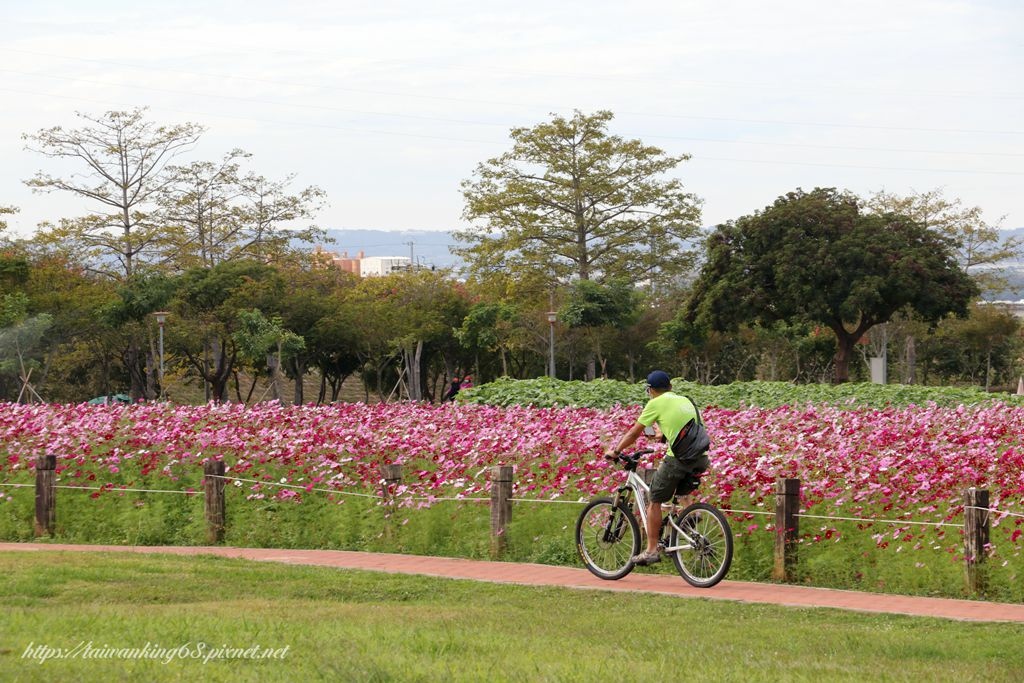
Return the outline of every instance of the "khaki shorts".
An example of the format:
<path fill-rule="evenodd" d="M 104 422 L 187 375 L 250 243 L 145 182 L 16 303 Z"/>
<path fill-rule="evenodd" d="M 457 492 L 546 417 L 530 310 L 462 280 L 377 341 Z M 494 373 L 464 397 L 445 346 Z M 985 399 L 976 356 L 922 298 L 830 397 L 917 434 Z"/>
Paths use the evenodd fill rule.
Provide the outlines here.
<path fill-rule="evenodd" d="M 654 477 L 651 487 L 651 501 L 655 503 L 667 503 L 675 496 L 682 496 L 694 492 L 700 485 L 700 476 L 710 467 L 710 460 L 706 454 L 689 463 L 683 463 L 673 456 L 666 456 Z"/>

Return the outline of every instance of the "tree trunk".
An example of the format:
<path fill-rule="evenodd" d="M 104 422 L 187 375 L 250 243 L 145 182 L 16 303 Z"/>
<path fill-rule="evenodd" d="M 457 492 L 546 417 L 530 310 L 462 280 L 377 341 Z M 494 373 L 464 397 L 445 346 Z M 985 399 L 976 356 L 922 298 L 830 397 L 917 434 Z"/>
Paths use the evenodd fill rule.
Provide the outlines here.
<path fill-rule="evenodd" d="M 406 349 L 406 360 L 408 387 L 408 394 L 409 400 L 416 401 L 423 401 L 421 373 L 421 363 L 423 348 L 423 341 L 420 340 Z"/>
<path fill-rule="evenodd" d="M 155 400 L 159 395 L 159 381 L 158 362 L 155 358 L 155 355 L 151 347 L 145 358 L 145 396 L 147 400 Z"/>
<path fill-rule="evenodd" d="M 129 373 L 130 383 L 129 395 L 133 402 L 137 401 L 146 397 L 145 375 L 139 347 L 136 341 L 132 340 L 129 344 L 128 348 L 125 353 L 124 359 Z"/>
<path fill-rule="evenodd" d="M 214 339 L 211 344 L 214 368 L 208 379 L 211 385 L 212 401 L 219 403 L 224 402 L 227 398 L 227 385 L 230 378 L 235 358 L 229 358 L 219 339 Z"/>
<path fill-rule="evenodd" d="M 916 366 L 916 349 L 914 337 L 912 335 L 907 337 L 905 345 L 905 359 L 903 383 L 910 385 L 915 384 Z"/>
<path fill-rule="evenodd" d="M 271 393 L 271 399 L 280 402 L 282 398 L 279 380 L 280 375 L 279 366 L 279 356 L 274 353 L 268 353 L 266 360 Z"/>
<path fill-rule="evenodd" d="M 849 381 L 849 367 L 857 337 L 849 334 L 837 335 L 837 349 L 834 360 L 834 367 L 833 384 L 841 384 Z"/>
<path fill-rule="evenodd" d="M 992 370 L 991 357 L 992 353 L 990 348 L 986 355 L 986 363 L 985 386 L 985 391 L 989 393 L 991 386 L 991 378 Z"/>
<path fill-rule="evenodd" d="M 297 355 L 292 360 L 292 368 L 295 374 L 295 388 L 293 400 L 293 405 L 302 405 L 304 402 L 304 378 L 306 369 L 303 363 Z"/>

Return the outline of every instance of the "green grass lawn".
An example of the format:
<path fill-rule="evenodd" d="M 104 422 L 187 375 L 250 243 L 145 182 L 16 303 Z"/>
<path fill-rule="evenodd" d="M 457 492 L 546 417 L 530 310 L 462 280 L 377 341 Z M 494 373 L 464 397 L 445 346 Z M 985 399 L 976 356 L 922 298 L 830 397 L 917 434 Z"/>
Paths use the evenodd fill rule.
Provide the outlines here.
<path fill-rule="evenodd" d="M 684 677 L 703 681 L 874 680 L 1020 681 L 1024 676 L 1024 625 L 963 623 L 944 620 L 742 604 L 647 595 L 511 586 L 203 557 L 46 552 L 0 554 L 0 680 L 123 680 L 542 681 L 665 680 Z M 281 659 L 160 659 L 70 658 L 40 662 L 24 655 L 30 647 L 73 648 L 90 643 L 93 650 L 185 646 L 204 655 L 216 648 L 279 650 Z"/>

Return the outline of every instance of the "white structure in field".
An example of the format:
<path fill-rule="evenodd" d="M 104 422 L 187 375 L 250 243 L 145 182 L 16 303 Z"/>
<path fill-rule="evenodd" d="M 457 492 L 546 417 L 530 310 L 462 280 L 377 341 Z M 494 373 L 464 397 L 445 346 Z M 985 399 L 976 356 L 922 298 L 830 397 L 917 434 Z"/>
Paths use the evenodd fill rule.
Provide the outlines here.
<path fill-rule="evenodd" d="M 409 270 L 411 262 L 409 257 L 393 256 L 387 257 L 364 257 L 359 260 L 359 272 L 362 277 L 387 275 L 393 272 Z"/>

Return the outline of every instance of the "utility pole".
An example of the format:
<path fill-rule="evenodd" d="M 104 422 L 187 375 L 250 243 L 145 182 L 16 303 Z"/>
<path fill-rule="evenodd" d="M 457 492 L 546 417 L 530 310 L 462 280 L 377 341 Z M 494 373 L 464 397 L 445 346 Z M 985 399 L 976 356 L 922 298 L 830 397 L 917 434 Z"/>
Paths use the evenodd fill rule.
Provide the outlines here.
<path fill-rule="evenodd" d="M 414 241 L 410 241 L 406 243 L 410 248 L 410 264 L 409 268 L 411 272 L 414 268 L 415 263 L 414 252 Z"/>

